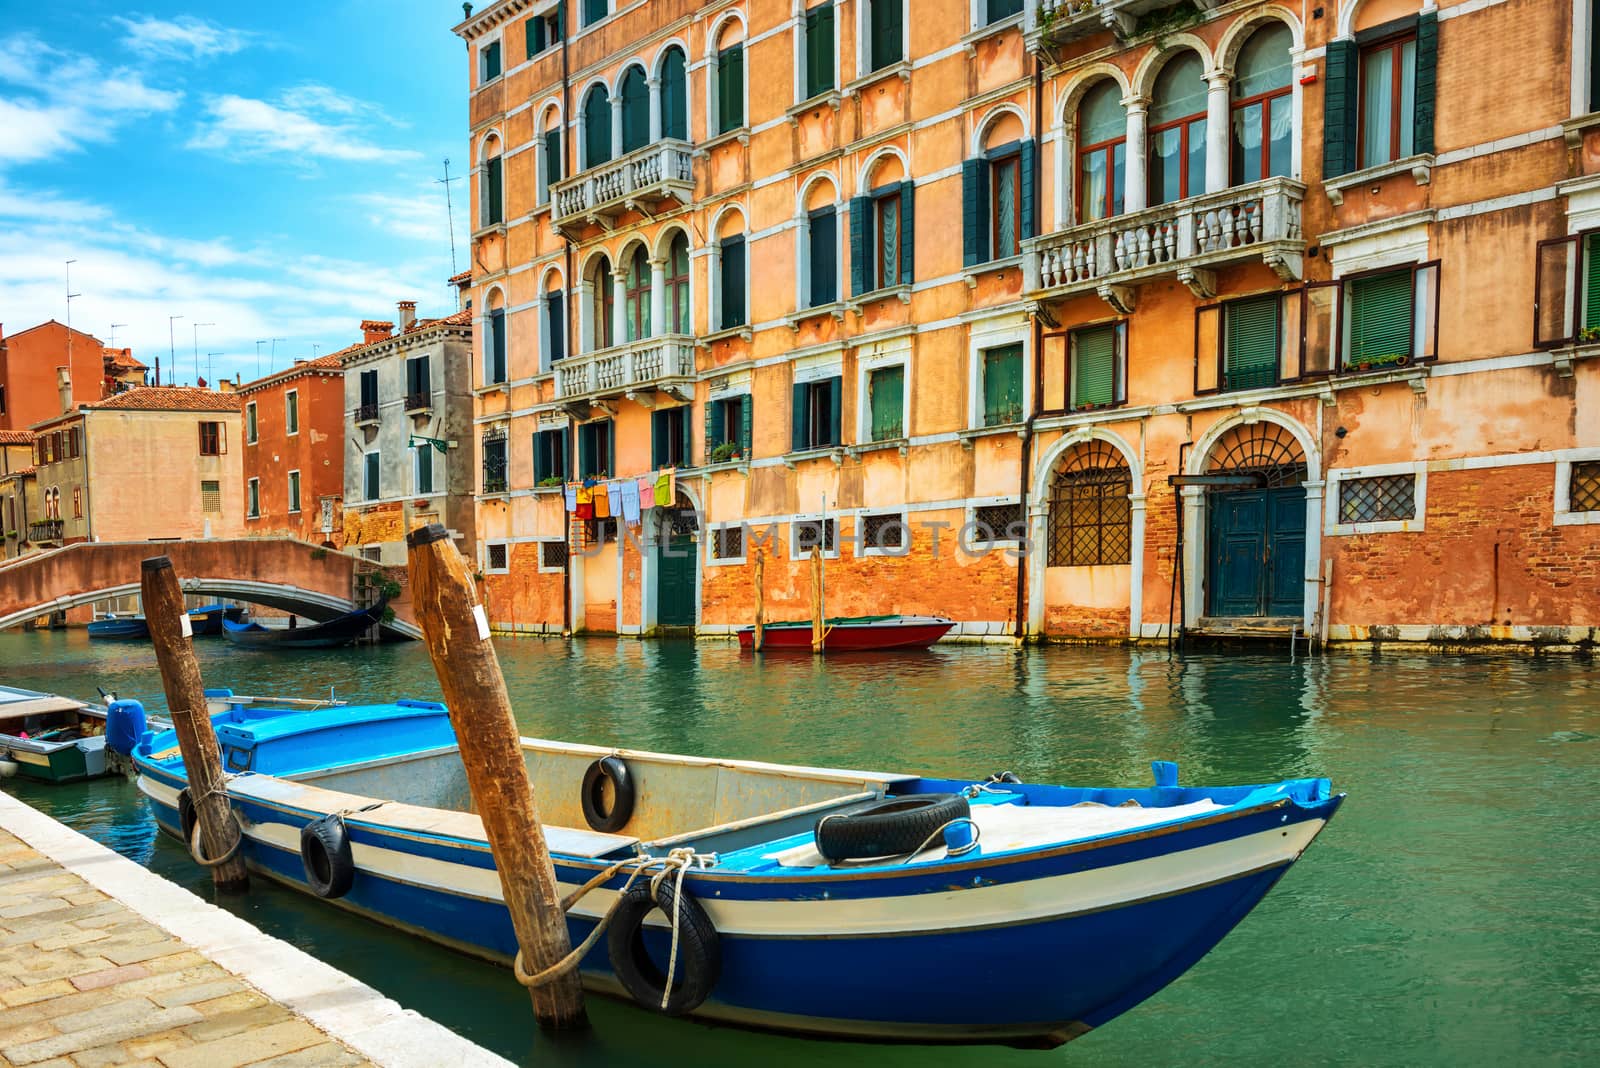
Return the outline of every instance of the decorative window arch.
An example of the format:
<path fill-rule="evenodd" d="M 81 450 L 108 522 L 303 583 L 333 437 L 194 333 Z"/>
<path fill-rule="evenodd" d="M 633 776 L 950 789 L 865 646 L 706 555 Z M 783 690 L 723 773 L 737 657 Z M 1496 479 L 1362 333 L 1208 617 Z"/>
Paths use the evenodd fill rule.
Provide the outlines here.
<path fill-rule="evenodd" d="M 563 120 L 559 100 L 552 99 L 545 102 L 540 109 L 536 127 L 536 199 L 540 205 L 550 202 L 552 186 L 561 181 L 564 176 L 562 141 Z"/>
<path fill-rule="evenodd" d="M 1228 427 L 1215 438 L 1206 452 L 1206 471 L 1217 473 L 1248 473 L 1259 474 L 1268 488 L 1299 485 L 1307 479 L 1309 469 L 1306 453 L 1298 437 L 1290 427 L 1276 421 L 1262 420 L 1254 423 L 1240 423 Z"/>
<path fill-rule="evenodd" d="M 868 158 L 860 173 L 857 196 L 851 204 L 851 233 L 852 291 L 857 296 L 897 286 L 908 286 L 913 282 L 915 185 L 904 155 L 898 149 L 886 146 Z"/>
<path fill-rule="evenodd" d="M 543 370 L 549 371 L 557 361 L 565 358 L 567 349 L 567 330 L 566 299 L 563 275 L 558 267 L 552 265 L 543 273 L 540 283 L 540 305 L 539 324 L 540 350 L 543 357 Z"/>
<path fill-rule="evenodd" d="M 826 307 L 839 301 L 839 270 L 842 257 L 839 214 L 840 198 L 838 181 L 829 171 L 818 171 L 803 182 L 796 201 L 797 307 L 804 309 Z"/>
<path fill-rule="evenodd" d="M 659 106 L 660 137 L 689 141 L 689 110 L 686 51 L 681 43 L 674 42 L 667 45 L 659 52 L 655 68 Z"/>
<path fill-rule="evenodd" d="M 508 303 L 505 291 L 498 284 L 489 288 L 485 295 L 486 328 L 483 345 L 482 364 L 484 371 L 483 385 L 504 384 L 508 379 L 508 354 L 509 348 Z"/>
<path fill-rule="evenodd" d="M 500 224 L 505 221 L 504 199 L 503 152 L 503 141 L 498 129 L 491 129 L 480 142 L 479 159 L 479 228 Z"/>
<path fill-rule="evenodd" d="M 644 241 L 634 241 L 624 248 L 619 261 L 622 273 L 624 305 L 624 341 L 631 342 L 649 337 L 653 335 L 652 311 L 654 280 L 650 253 Z"/>
<path fill-rule="evenodd" d="M 608 162 L 612 159 L 613 138 L 611 92 L 602 79 L 588 87 L 581 98 L 579 144 L 582 150 L 579 168 L 585 170 Z"/>
<path fill-rule="evenodd" d="M 709 329 L 714 332 L 747 327 L 749 322 L 748 281 L 747 221 L 742 206 L 729 204 L 716 216 L 710 231 L 714 236 L 711 248 L 711 318 Z"/>
<path fill-rule="evenodd" d="M 909 49 L 907 12 L 908 0 L 857 0 L 856 6 L 857 75 L 864 76 L 906 60 Z"/>
<path fill-rule="evenodd" d="M 1120 84 L 1108 78 L 1100 81 L 1083 95 L 1078 105 L 1075 125 L 1077 137 L 1077 162 L 1075 170 L 1078 190 L 1076 220 L 1079 224 L 1122 214 L 1124 207 L 1125 175 L 1127 164 L 1127 118 Z"/>
<path fill-rule="evenodd" d="M 692 316 L 692 281 L 689 235 L 682 227 L 671 227 L 663 232 L 658 257 L 664 264 L 665 278 L 665 322 L 661 325 L 662 332 L 688 335 L 693 333 Z"/>
<path fill-rule="evenodd" d="M 794 0 L 795 38 L 795 54 L 794 73 L 796 104 L 810 100 L 836 89 L 838 85 L 838 21 L 835 0 Z"/>
<path fill-rule="evenodd" d="M 1127 457 L 1111 443 L 1098 437 L 1071 446 L 1062 456 L 1050 482 L 1048 504 L 1047 567 L 1130 564 L 1133 535 L 1131 497 L 1133 492 L 1132 471 Z"/>
<path fill-rule="evenodd" d="M 1183 49 L 1168 55 L 1154 76 L 1147 122 L 1148 169 L 1146 186 L 1150 205 L 1170 203 L 1205 192 L 1207 141 L 1207 86 L 1204 61 L 1200 53 L 1192 49 Z"/>
<path fill-rule="evenodd" d="M 651 141 L 650 119 L 651 103 L 647 76 L 642 64 L 629 64 L 618 83 L 618 93 L 621 98 L 621 147 L 624 155 L 643 147 Z"/>
<path fill-rule="evenodd" d="M 596 351 L 608 348 L 616 343 L 616 282 L 611 260 L 607 253 L 600 251 L 592 255 L 585 266 L 582 285 L 583 297 L 581 309 L 584 351 Z"/>
<path fill-rule="evenodd" d="M 1031 187 L 1026 183 L 1035 159 L 1034 143 L 1028 138 L 1026 116 L 1015 105 L 1003 104 L 991 110 L 975 127 L 971 154 L 963 163 L 963 196 L 964 264 L 970 267 L 1019 255 L 1022 241 L 1033 234 L 1036 223 Z"/>
<path fill-rule="evenodd" d="M 747 86 L 745 56 L 747 30 L 742 13 L 735 9 L 729 9 L 712 26 L 708 34 L 708 72 L 707 76 L 708 130 L 713 137 L 738 130 L 747 125 Z"/>
<path fill-rule="evenodd" d="M 1294 132 L 1293 97 L 1293 31 L 1284 23 L 1274 19 L 1259 21 L 1238 50 L 1230 91 L 1230 180 L 1234 185 L 1292 173 Z"/>

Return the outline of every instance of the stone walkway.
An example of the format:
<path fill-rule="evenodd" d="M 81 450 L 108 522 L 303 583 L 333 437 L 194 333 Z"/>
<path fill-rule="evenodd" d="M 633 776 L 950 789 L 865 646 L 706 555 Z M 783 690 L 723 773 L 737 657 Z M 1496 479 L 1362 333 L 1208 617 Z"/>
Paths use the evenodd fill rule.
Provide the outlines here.
<path fill-rule="evenodd" d="M 120 1065 L 208 1068 L 370 1065 L 397 1066 L 505 1066 L 504 1061 L 308 955 L 66 828 L 0 791 L 0 1067 L 75 1068 Z"/>

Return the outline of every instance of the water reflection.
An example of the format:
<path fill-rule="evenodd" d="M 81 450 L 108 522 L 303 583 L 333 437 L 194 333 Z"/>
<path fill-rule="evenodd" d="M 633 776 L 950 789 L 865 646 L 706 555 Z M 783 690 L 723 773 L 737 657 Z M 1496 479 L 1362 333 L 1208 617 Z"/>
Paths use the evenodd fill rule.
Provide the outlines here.
<path fill-rule="evenodd" d="M 521 725 L 530 735 L 698 754 L 979 777 L 1007 768 L 1030 780 L 1144 784 L 1152 758 L 1178 759 L 1184 780 L 1260 781 L 1280 776 L 1325 774 L 1352 795 L 1338 821 L 1248 921 L 1184 979 L 1124 1019 L 1056 1053 L 844 1046 L 751 1035 L 660 1018 L 621 1004 L 591 1001 L 595 1032 L 577 1041 L 549 1044 L 532 1033 L 525 995 L 502 973 L 264 885 L 226 906 L 347 969 L 392 996 L 522 1063 L 609 1064 L 661 1059 L 660 1050 L 692 1052 L 697 1064 L 1051 1064 L 1274 1063 L 1288 1058 L 1382 1065 L 1576 1062 L 1600 1044 L 1600 892 L 1600 823 L 1587 817 L 1600 739 L 1594 675 L 1586 663 L 1564 660 L 1442 658 L 1406 652 L 1291 660 L 1285 655 L 1174 658 L 1157 649 L 947 647 L 916 655 L 863 657 L 749 656 L 726 644 L 526 640 L 498 646 Z M 415 645 L 320 653 L 240 652 L 222 642 L 199 644 L 206 681 L 244 692 L 339 696 L 354 700 L 439 696 L 425 652 Z M 0 635 L 0 677 L 15 685 L 92 696 L 96 684 L 161 707 L 160 684 L 148 646 L 90 644 L 81 632 Z M 44 789 L 11 783 L 8 788 L 201 894 L 208 883 L 176 844 L 156 839 L 134 789 L 114 782 Z"/>

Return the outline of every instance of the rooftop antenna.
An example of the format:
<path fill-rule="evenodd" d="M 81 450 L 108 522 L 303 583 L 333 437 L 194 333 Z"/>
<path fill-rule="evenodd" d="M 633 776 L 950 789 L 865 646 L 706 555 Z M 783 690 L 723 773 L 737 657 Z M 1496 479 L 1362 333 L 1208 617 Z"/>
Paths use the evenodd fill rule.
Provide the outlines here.
<path fill-rule="evenodd" d="M 169 350 L 170 372 L 173 385 L 177 385 L 177 379 L 175 353 L 174 324 L 175 320 L 184 317 L 183 315 L 171 315 L 169 319 Z"/>
<path fill-rule="evenodd" d="M 214 375 L 214 357 L 225 354 L 222 352 L 213 352 L 207 354 L 207 375 L 210 382 L 211 388 L 216 388 L 216 381 Z"/>
<path fill-rule="evenodd" d="M 277 342 L 287 340 L 282 338 L 272 338 L 268 339 L 271 344 L 271 348 L 269 352 L 268 367 L 275 365 L 275 347 Z"/>
<path fill-rule="evenodd" d="M 261 368 L 261 346 L 266 343 L 266 339 L 260 339 L 255 341 L 257 358 L 257 377 L 260 377 L 262 373 Z"/>
<path fill-rule="evenodd" d="M 66 282 L 66 316 L 67 338 L 67 357 L 68 375 L 70 381 L 72 362 L 72 338 L 71 315 L 71 301 L 80 294 L 72 292 L 70 282 L 70 266 L 76 259 L 65 260 Z"/>
<path fill-rule="evenodd" d="M 452 275 L 457 273 L 457 262 L 456 247 L 453 230 L 453 208 L 450 189 L 450 183 L 460 180 L 460 177 L 452 178 L 449 173 L 450 160 L 446 158 L 443 162 L 444 170 L 444 178 L 435 180 L 436 184 L 443 184 L 447 202 L 447 215 L 451 247 L 452 261 Z"/>
<path fill-rule="evenodd" d="M 203 326 L 212 326 L 217 324 L 211 322 L 197 322 L 193 324 L 194 328 L 193 334 L 194 338 L 193 354 L 196 380 L 199 378 L 198 329 Z"/>
<path fill-rule="evenodd" d="M 115 331 L 130 324 L 122 324 L 112 323 L 110 326 L 110 342 L 108 347 L 115 347 Z"/>

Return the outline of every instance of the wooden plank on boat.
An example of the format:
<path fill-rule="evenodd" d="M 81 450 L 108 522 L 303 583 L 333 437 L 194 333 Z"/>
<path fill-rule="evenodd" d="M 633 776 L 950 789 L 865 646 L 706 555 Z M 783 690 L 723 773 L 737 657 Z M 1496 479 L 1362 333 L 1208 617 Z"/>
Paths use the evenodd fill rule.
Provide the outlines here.
<path fill-rule="evenodd" d="M 69 698 L 52 696 L 30 700 L 5 703 L 0 703 L 0 719 L 7 719 L 17 717 L 83 709 L 84 703 Z"/>

